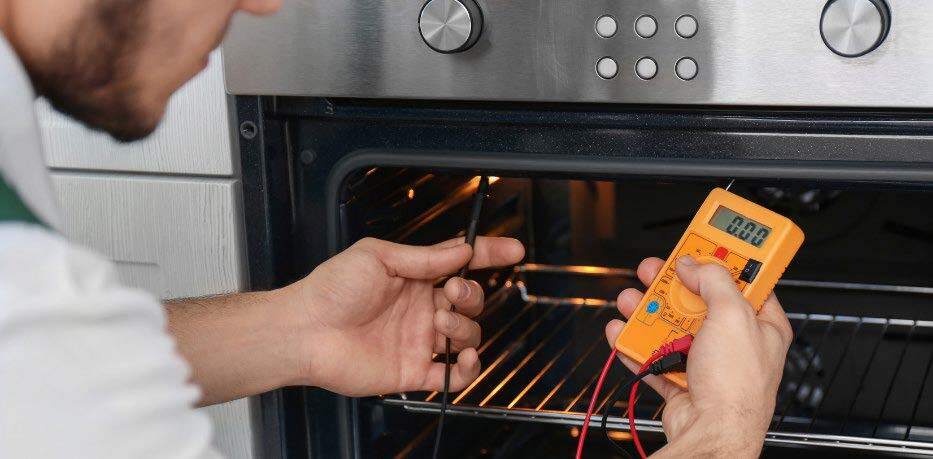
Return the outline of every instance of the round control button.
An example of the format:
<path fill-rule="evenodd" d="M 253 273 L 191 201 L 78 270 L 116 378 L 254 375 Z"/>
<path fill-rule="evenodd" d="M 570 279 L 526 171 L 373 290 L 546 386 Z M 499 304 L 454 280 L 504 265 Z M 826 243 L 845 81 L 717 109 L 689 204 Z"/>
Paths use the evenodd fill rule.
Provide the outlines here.
<path fill-rule="evenodd" d="M 646 307 L 647 313 L 652 314 L 656 313 L 660 308 L 660 304 L 656 301 L 650 301 Z"/>
<path fill-rule="evenodd" d="M 835 53 L 844 57 L 858 57 L 868 53 L 880 46 L 885 39 L 890 28 L 890 12 L 885 0 L 829 0 L 824 8 L 820 24 L 820 30 L 824 43 Z"/>
<path fill-rule="evenodd" d="M 616 76 L 618 72 L 618 64 L 613 58 L 609 57 L 602 57 L 597 63 L 596 67 L 596 71 L 599 76 L 604 79 L 610 79 Z"/>
<path fill-rule="evenodd" d="M 635 22 L 635 31 L 637 35 L 643 38 L 650 38 L 656 34 L 658 27 L 657 21 L 652 17 L 648 15 L 641 15 Z"/>
<path fill-rule="evenodd" d="M 675 71 L 678 77 L 684 80 L 689 81 L 696 77 L 698 70 L 698 66 L 695 60 L 688 57 L 684 57 L 677 61 L 675 68 Z"/>
<path fill-rule="evenodd" d="M 474 45 L 480 37 L 483 27 L 483 19 L 481 10 L 474 0 L 428 0 L 422 8 L 419 18 L 419 31 L 424 42 L 432 49 L 441 53 L 453 53 L 465 51 Z"/>
<path fill-rule="evenodd" d="M 675 32 L 681 37 L 686 39 L 691 38 L 698 32 L 698 25 L 697 21 L 693 16 L 687 15 L 683 15 L 678 18 L 675 23 Z"/>
<path fill-rule="evenodd" d="M 617 21 L 611 16 L 605 15 L 598 18 L 595 25 L 596 33 L 601 37 L 606 38 L 610 38 L 616 34 L 618 27 Z"/>
<path fill-rule="evenodd" d="M 658 66 L 655 60 L 649 57 L 645 57 L 638 60 L 636 64 L 636 74 L 641 78 L 646 80 L 650 80 L 656 76 L 658 70 Z"/>

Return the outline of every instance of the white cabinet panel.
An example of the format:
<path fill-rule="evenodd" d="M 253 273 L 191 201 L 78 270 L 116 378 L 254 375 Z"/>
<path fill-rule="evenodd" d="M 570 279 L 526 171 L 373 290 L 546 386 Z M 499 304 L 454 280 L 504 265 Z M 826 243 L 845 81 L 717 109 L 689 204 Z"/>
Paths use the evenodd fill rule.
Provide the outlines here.
<path fill-rule="evenodd" d="M 130 284 L 149 290 L 163 298 L 193 297 L 240 290 L 245 286 L 243 247 L 240 232 L 237 192 L 238 182 L 232 179 L 179 178 L 132 176 L 55 172 L 52 179 L 63 211 L 65 233 L 74 240 L 105 254 L 115 261 L 124 280 Z"/>
<path fill-rule="evenodd" d="M 210 66 L 172 98 L 162 124 L 154 134 L 145 140 L 128 144 L 117 143 L 105 134 L 93 131 L 53 110 L 47 102 L 40 99 L 37 103 L 37 111 L 46 152 L 46 164 L 54 168 L 206 175 L 233 176 L 239 168 L 233 159 L 220 52 L 212 54 Z"/>
<path fill-rule="evenodd" d="M 249 399 L 244 398 L 221 404 L 201 408 L 210 416 L 213 426 L 213 443 L 226 459 L 252 459 L 254 455 L 254 448 L 252 444 L 252 433 L 249 421 L 250 403 Z"/>

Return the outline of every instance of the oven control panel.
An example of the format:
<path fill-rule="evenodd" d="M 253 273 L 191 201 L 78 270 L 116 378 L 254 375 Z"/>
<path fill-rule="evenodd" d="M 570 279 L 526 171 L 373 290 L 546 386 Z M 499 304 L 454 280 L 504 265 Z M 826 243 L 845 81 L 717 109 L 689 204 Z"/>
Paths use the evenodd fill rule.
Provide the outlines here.
<path fill-rule="evenodd" d="M 508 0 L 403 0 L 395 2 L 372 0 L 302 0 L 285 2 L 281 11 L 272 17 L 236 17 L 223 48 L 227 89 L 234 94 L 378 98 L 657 104 L 828 107 L 933 107 L 933 9 L 923 0 L 641 0 L 623 2 L 616 0 Z"/>
<path fill-rule="evenodd" d="M 731 193 L 717 188 L 712 191 L 700 208 L 660 273 L 647 290 L 644 297 L 616 341 L 615 346 L 621 353 L 641 364 L 664 344 L 686 335 L 697 335 L 707 314 L 707 306 L 701 298 L 689 290 L 678 278 L 675 268 L 678 259 L 689 254 L 700 264 L 718 264 L 730 272 L 737 289 L 755 309 L 759 310 L 804 241 L 803 232 L 789 219 Z M 683 388 L 687 386 L 686 373 L 673 373 L 664 376 Z"/>

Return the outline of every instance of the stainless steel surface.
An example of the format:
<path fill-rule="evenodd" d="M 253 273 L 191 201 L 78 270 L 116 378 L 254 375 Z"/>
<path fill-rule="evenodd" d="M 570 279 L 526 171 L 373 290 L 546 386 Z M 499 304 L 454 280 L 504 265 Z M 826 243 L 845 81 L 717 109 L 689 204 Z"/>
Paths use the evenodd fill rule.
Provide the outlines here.
<path fill-rule="evenodd" d="M 459 54 L 440 54 L 425 46 L 417 27 L 422 1 L 388 2 L 372 0 L 298 0 L 285 2 L 282 11 L 269 18 L 237 16 L 223 49 L 228 91 L 238 94 L 249 94 L 437 99 L 789 106 L 933 107 L 933 9 L 926 0 L 892 0 L 888 3 L 895 16 L 888 36 L 878 49 L 857 59 L 844 58 L 827 49 L 819 30 L 824 2 L 809 0 L 705 0 L 617 2 L 612 0 L 478 1 L 484 15 L 484 32 L 475 46 Z M 653 56 L 659 64 L 658 76 L 647 82 L 635 76 L 634 63 L 642 56 Z M 635 35 L 634 20 L 646 13 L 660 21 L 656 36 L 646 40 Z M 692 39 L 681 39 L 674 31 L 674 21 L 686 13 L 698 19 L 699 31 Z M 675 62 L 686 55 L 695 59 L 701 72 L 688 83 L 674 75 Z M 618 76 L 610 80 L 601 79 L 595 72 L 595 62 L 606 55 L 622 63 Z M 608 40 L 593 33 L 596 19 L 610 13 L 618 22 L 618 33 Z"/>
<path fill-rule="evenodd" d="M 879 8 L 878 0 L 830 0 L 826 7 L 821 20 L 821 31 L 826 44 L 835 52 L 843 56 L 851 57 L 860 56 L 874 49 L 884 37 L 884 33 L 887 26 L 886 16 Z"/>
<path fill-rule="evenodd" d="M 933 418 L 917 409 L 930 403 L 931 388 L 933 322 L 842 315 L 789 313 L 795 333 L 766 444 L 840 448 L 873 452 L 933 456 Z M 508 321 L 478 348 L 484 370 L 456 399 L 447 414 L 458 416 L 576 426 L 582 425 L 585 405 L 606 350 L 602 334 L 582 335 L 577 332 L 605 323 L 614 314 L 614 301 L 538 296 L 529 292 L 524 276 L 537 273 L 608 278 L 633 276 L 632 270 L 585 266 L 564 266 L 531 264 L 517 267 L 514 276 L 492 297 L 481 320 Z M 403 394 L 383 398 L 385 404 L 423 413 L 438 413 L 437 393 L 425 395 Z M 642 431 L 661 432 L 659 399 L 645 391 L 637 424 Z M 625 378 L 624 371 L 616 367 L 609 386 L 596 406 L 599 413 Z M 806 286 L 898 292 L 904 288 L 809 282 Z M 627 420 L 621 416 L 627 405 L 622 400 L 607 421 L 610 429 L 627 430 Z M 508 302 L 518 292 L 524 303 Z M 899 413 L 907 405 L 913 412 Z"/>
<path fill-rule="evenodd" d="M 473 2 L 473 0 L 429 0 L 422 9 L 418 21 L 420 33 L 425 43 L 435 50 L 444 53 L 456 52 L 465 49 L 471 45 L 470 41 L 476 27 L 482 28 L 481 23 L 482 19 L 473 15 L 464 2 Z"/>

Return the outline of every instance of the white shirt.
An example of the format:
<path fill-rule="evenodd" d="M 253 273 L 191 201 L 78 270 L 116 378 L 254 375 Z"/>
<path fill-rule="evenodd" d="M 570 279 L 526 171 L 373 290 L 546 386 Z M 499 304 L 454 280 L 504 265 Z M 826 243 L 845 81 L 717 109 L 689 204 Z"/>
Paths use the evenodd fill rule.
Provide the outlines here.
<path fill-rule="evenodd" d="M 0 222 L 0 458 L 199 458 L 219 456 L 211 447 L 211 425 L 205 414 L 194 409 L 200 390 L 190 382 L 190 368 L 177 352 L 172 337 L 166 332 L 166 318 L 161 303 L 145 292 L 120 285 L 112 263 L 43 227 L 12 222 Z M 33 104 L 35 95 L 24 69 L 7 41 L 0 36 L 0 120 L 0 172 L 35 214 L 54 228 L 60 228 L 60 219 L 43 160 Z"/>

